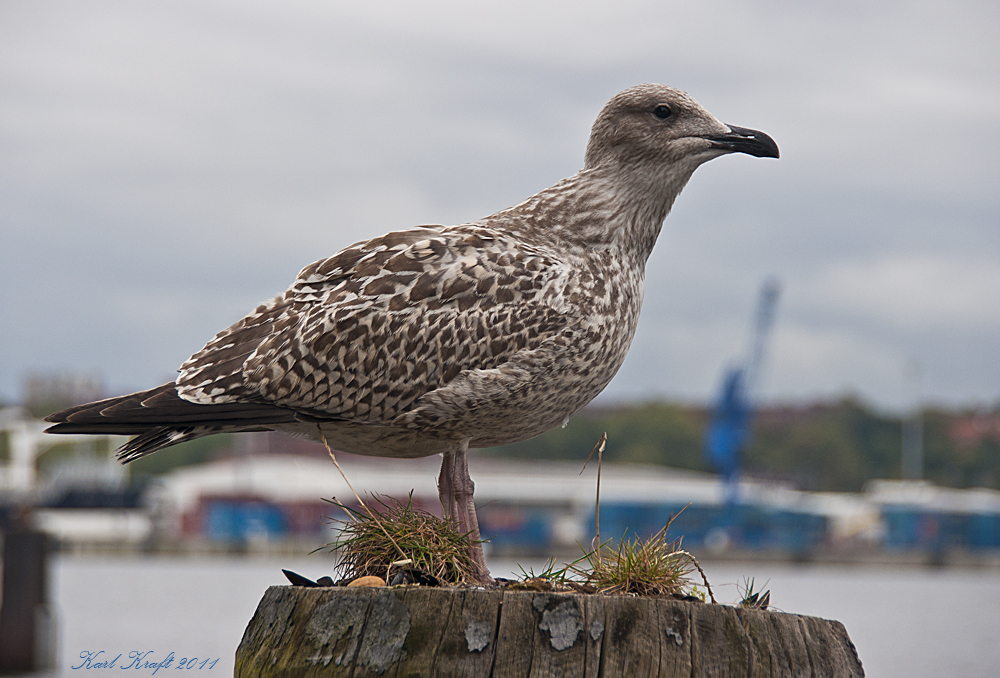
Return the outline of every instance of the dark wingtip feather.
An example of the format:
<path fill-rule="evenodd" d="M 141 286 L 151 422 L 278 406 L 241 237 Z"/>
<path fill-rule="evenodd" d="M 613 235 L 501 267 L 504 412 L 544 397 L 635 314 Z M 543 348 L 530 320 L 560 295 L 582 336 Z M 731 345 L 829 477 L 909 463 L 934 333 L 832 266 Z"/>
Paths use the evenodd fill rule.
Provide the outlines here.
<path fill-rule="evenodd" d="M 45 429 L 44 433 L 55 434 L 79 434 L 112 435 L 139 435 L 149 429 L 149 425 L 103 423 L 99 425 L 89 424 L 80 424 L 65 422 L 60 422 Z"/>
<path fill-rule="evenodd" d="M 153 389 L 105 399 L 75 406 L 45 417 L 44 421 L 57 424 L 76 424 L 76 428 L 66 427 L 50 427 L 49 431 L 55 433 L 112 433 L 116 431 L 106 431 L 93 428 L 126 423 L 135 424 L 140 423 L 135 421 L 127 422 L 125 417 L 113 416 L 123 409 L 134 413 L 141 412 L 144 408 L 143 403 L 153 397 L 173 393 L 173 397 L 178 400 L 174 383 L 167 383 Z M 141 429 L 129 431 L 133 433 L 145 430 L 146 426 Z M 79 430 L 90 426 L 90 430 Z"/>
<path fill-rule="evenodd" d="M 197 404 L 180 398 L 172 382 L 153 389 L 76 406 L 49 416 L 45 420 L 54 424 L 45 431 L 54 434 L 101 434 L 138 436 L 120 448 L 117 458 L 124 464 L 166 447 L 216 433 L 271 430 L 274 425 L 295 422 L 296 413 L 288 409 L 266 404 L 244 403 Z"/>
<path fill-rule="evenodd" d="M 182 429 L 178 429 L 167 427 L 155 427 L 147 430 L 118 449 L 117 456 L 120 463 L 125 464 L 153 453 L 164 448 L 218 431 L 207 431 L 202 427 L 200 432 L 196 427 L 189 427 Z"/>
<path fill-rule="evenodd" d="M 49 428 L 53 433 L 114 433 L 135 434 L 159 427 L 178 429 L 186 427 L 246 427 L 295 422 L 295 411 L 285 408 L 261 403 L 235 402 L 212 404 L 193 403 L 180 397 L 173 382 L 153 389 L 77 406 L 49 416 L 45 420 L 57 425 Z"/>

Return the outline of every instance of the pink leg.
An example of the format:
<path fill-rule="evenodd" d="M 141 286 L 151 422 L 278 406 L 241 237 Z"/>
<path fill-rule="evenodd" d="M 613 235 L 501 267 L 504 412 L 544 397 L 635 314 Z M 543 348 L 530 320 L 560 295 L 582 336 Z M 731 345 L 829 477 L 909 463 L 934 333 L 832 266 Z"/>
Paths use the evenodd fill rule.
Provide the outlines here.
<path fill-rule="evenodd" d="M 492 583 L 492 579 L 486 566 L 481 544 L 479 544 L 480 534 L 475 506 L 473 500 L 474 484 L 468 472 L 467 446 L 458 451 L 444 454 L 438 482 L 439 496 L 446 516 L 456 519 L 462 532 L 467 533 L 474 543 L 471 549 L 470 554 L 477 569 L 479 579 L 484 583 Z"/>

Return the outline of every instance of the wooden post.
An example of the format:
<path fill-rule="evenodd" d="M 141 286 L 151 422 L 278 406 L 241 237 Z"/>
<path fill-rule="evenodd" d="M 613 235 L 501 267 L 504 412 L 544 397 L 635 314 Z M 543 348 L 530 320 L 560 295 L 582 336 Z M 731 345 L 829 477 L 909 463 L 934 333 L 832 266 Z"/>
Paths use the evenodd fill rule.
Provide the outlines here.
<path fill-rule="evenodd" d="M 854 647 L 841 623 L 803 616 L 657 598 L 416 587 L 346 588 L 271 587 L 267 590 L 247 628 L 236 655 L 236 677 L 307 676 L 425 676 L 555 677 L 570 676 L 755 677 L 796 675 L 850 677 L 865 675 Z"/>
<path fill-rule="evenodd" d="M 29 530 L 14 523 L 3 533 L 3 558 L 2 603 L 0 607 L 0 674 L 23 673 L 50 668 L 52 661 L 52 640 L 51 617 L 47 603 L 47 537 L 43 533 Z"/>

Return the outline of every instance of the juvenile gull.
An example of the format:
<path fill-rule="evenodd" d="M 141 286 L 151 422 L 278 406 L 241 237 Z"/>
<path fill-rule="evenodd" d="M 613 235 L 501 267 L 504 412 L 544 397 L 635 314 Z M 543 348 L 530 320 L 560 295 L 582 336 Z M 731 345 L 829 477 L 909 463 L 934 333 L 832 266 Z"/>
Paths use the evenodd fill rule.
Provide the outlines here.
<path fill-rule="evenodd" d="M 636 329 L 643 293 L 645 264 L 674 200 L 699 164 L 731 152 L 778 158 L 777 144 L 764 133 L 723 124 L 683 91 L 647 83 L 627 89 L 611 99 L 593 124 L 583 170 L 513 207 L 459 226 L 423 226 L 358 243 L 303 269 L 289 289 L 219 334 L 181 366 L 176 381 L 150 390 L 75 407 L 49 417 L 51 433 L 101 433 L 138 435 L 118 451 L 123 464 L 174 444 L 215 433 L 277 430 L 328 440 L 333 448 L 357 454 L 407 458 L 443 454 L 438 486 L 443 507 L 476 540 L 480 539 L 466 450 L 503 445 L 529 439 L 563 423 L 604 389 L 621 366 Z M 484 582 L 490 580 L 480 547 L 472 552 Z"/>

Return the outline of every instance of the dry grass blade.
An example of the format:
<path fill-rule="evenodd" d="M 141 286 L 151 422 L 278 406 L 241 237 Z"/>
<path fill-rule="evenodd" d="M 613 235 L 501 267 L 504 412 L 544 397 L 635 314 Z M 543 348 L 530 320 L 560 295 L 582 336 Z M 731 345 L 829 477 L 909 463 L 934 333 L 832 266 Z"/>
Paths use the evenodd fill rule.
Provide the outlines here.
<path fill-rule="evenodd" d="M 381 524 L 378 518 L 370 510 L 353 487 L 343 470 L 340 466 L 322 430 L 322 427 L 317 424 L 319 434 L 326 449 L 333 462 L 347 485 L 361 506 L 365 510 L 369 517 L 382 531 L 389 540 L 393 541 L 387 530 Z M 405 559 L 407 557 L 394 541 L 393 543 L 396 547 L 397 552 Z"/>
<path fill-rule="evenodd" d="M 584 472 L 591 459 L 595 453 L 603 453 L 607 439 L 607 432 L 604 432 L 601 437 L 595 445 L 585 462 L 583 468 L 581 469 L 580 476 Z"/>
<path fill-rule="evenodd" d="M 467 534 L 460 533 L 457 521 L 440 518 L 412 505 L 412 494 L 405 504 L 390 498 L 372 497 L 377 506 L 375 511 L 366 506 L 364 511 L 345 506 L 335 501 L 331 502 L 352 514 L 352 520 L 339 521 L 343 527 L 338 539 L 326 547 L 338 552 L 341 558 L 337 567 L 341 578 L 348 580 L 370 575 L 385 577 L 391 567 L 402 559 L 411 561 L 413 567 L 428 573 L 442 581 L 453 584 L 476 581 L 476 569 L 469 554 L 471 541 Z"/>
<path fill-rule="evenodd" d="M 581 475 L 595 452 L 598 454 L 598 468 L 597 479 L 595 519 L 595 531 L 594 552 L 598 563 L 601 558 L 600 517 L 600 497 L 602 457 L 607 440 L 607 432 L 604 432 L 585 462 Z"/>

